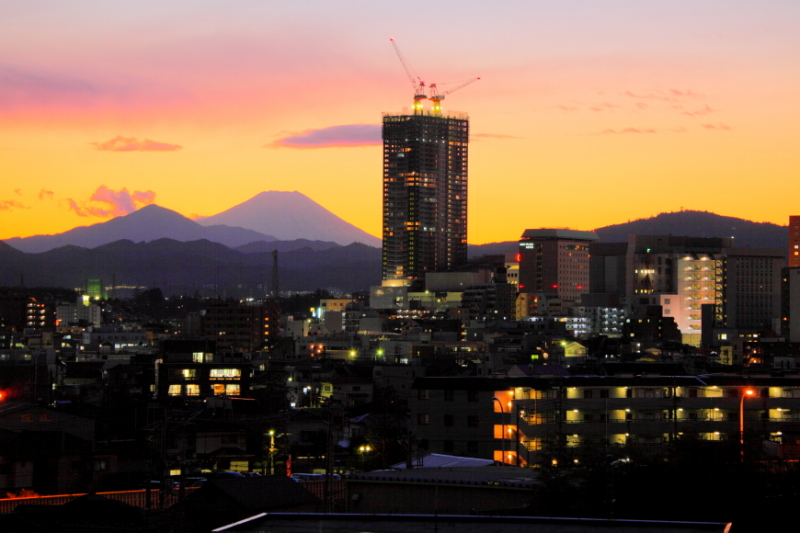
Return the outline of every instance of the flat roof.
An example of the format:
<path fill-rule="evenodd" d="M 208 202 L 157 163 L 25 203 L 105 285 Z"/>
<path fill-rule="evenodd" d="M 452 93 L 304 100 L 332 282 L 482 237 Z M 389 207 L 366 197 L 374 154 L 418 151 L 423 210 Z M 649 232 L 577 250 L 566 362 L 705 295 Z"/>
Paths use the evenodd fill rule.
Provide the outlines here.
<path fill-rule="evenodd" d="M 550 229 L 542 228 L 540 229 L 526 229 L 521 238 L 524 239 L 532 239 L 536 238 L 541 239 L 560 239 L 571 240 L 594 241 L 600 240 L 598 236 L 595 232 L 563 229 Z"/>

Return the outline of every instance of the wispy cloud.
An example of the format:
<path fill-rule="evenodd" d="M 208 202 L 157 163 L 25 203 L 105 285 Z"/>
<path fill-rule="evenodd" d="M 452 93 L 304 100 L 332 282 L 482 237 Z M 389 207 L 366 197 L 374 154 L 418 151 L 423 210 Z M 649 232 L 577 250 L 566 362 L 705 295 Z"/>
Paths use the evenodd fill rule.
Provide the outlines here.
<path fill-rule="evenodd" d="M 687 115 L 693 118 L 696 116 L 705 115 L 713 113 L 715 111 L 711 107 L 706 104 L 702 107 L 698 109 L 691 111 L 683 111 L 681 114 Z"/>
<path fill-rule="evenodd" d="M 23 195 L 22 190 L 23 189 L 17 188 L 15 190 L 14 188 L 14 193 L 20 196 L 22 196 Z"/>
<path fill-rule="evenodd" d="M 116 192 L 102 184 L 92 195 L 88 201 L 79 203 L 72 198 L 68 198 L 69 209 L 73 211 L 79 216 L 91 216 L 105 218 L 127 215 L 141 207 L 151 204 L 155 199 L 155 191 L 135 191 L 131 194 L 126 187 Z"/>
<path fill-rule="evenodd" d="M 83 105 L 95 102 L 103 93 L 107 93 L 110 89 L 75 77 L 58 73 L 22 68 L 6 65 L 0 65 L 0 84 L 3 88 L 3 97 L 0 101 L 0 108 L 17 108 L 21 106 L 38 105 L 52 106 L 57 105 Z M 115 89 L 111 91 L 118 94 L 119 90 Z"/>
<path fill-rule="evenodd" d="M 677 102 L 700 97 L 701 95 L 690 90 L 673 89 L 664 89 L 643 93 L 639 93 L 632 91 L 624 91 L 623 94 L 628 97 L 638 99 L 652 99 L 656 100 Z"/>
<path fill-rule="evenodd" d="M 318 129 L 312 129 L 280 138 L 265 147 L 278 147 L 302 149 L 308 149 L 338 147 L 356 147 L 381 145 L 381 126 L 370 124 L 354 124 L 350 125 L 341 125 Z"/>
<path fill-rule="evenodd" d="M 76 213 L 78 216 L 85 217 L 89 216 L 80 206 L 75 200 L 71 198 L 66 199 L 69 205 L 69 209 Z"/>
<path fill-rule="evenodd" d="M 607 102 L 603 102 L 591 105 L 588 109 L 591 111 L 597 112 L 608 111 L 612 111 L 616 109 L 621 108 L 622 106 L 614 104 Z"/>
<path fill-rule="evenodd" d="M 721 123 L 716 124 L 710 123 L 706 123 L 708 124 L 702 124 L 702 127 L 706 129 L 713 130 L 729 131 L 733 129 L 729 126 L 725 124 Z"/>
<path fill-rule="evenodd" d="M 10 211 L 14 209 L 26 209 L 27 207 L 21 203 L 14 200 L 5 200 L 0 202 L 0 211 Z"/>
<path fill-rule="evenodd" d="M 54 192 L 50 190 L 41 189 L 38 195 L 39 200 L 49 199 L 52 200 L 54 196 Z"/>
<path fill-rule="evenodd" d="M 570 112 L 575 111 L 579 109 L 580 108 L 576 106 L 562 105 L 558 105 L 557 108 L 563 111 Z"/>
<path fill-rule="evenodd" d="M 522 137 L 511 135 L 502 134 L 482 133 L 477 133 L 473 134 L 470 134 L 470 140 L 474 140 L 479 141 L 483 139 L 497 139 L 501 140 L 510 139 L 521 139 Z"/>
<path fill-rule="evenodd" d="M 103 151 L 121 152 L 142 151 L 174 151 L 179 150 L 183 147 L 176 144 L 172 144 L 155 141 L 149 139 L 145 139 L 140 141 L 135 138 L 130 138 L 118 136 L 110 140 L 103 142 L 94 142 L 90 143 L 98 150 Z"/>
<path fill-rule="evenodd" d="M 621 129 L 617 130 L 611 129 L 607 129 L 601 132 L 601 134 L 649 134 L 656 133 L 657 130 L 651 128 L 643 129 L 631 127 Z"/>

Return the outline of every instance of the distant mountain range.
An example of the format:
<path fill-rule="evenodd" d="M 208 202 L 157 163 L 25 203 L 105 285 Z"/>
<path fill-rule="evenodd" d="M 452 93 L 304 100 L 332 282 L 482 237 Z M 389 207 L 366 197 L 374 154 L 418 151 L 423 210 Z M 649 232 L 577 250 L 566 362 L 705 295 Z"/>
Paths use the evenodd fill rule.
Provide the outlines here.
<path fill-rule="evenodd" d="M 670 213 L 663 213 L 656 216 L 603 227 L 593 230 L 598 236 L 601 242 L 627 242 L 629 235 L 665 235 L 707 237 L 734 237 L 734 246 L 754 248 L 785 248 L 788 244 L 788 226 L 782 226 L 770 223 L 759 223 L 739 218 L 723 216 L 708 212 L 687 210 Z M 518 241 L 508 241 L 479 245 L 469 245 L 469 256 L 493 255 L 517 252 Z"/>
<path fill-rule="evenodd" d="M 185 242 L 203 239 L 233 247 L 247 244 L 256 241 L 276 241 L 275 237 L 248 229 L 223 225 L 201 225 L 174 211 L 155 205 L 149 205 L 127 215 L 89 226 L 78 227 L 63 233 L 54 235 L 40 235 L 24 238 L 5 239 L 6 243 L 19 250 L 28 253 L 40 253 L 66 246 L 93 248 L 120 240 L 130 240 L 136 242 L 146 242 L 164 238 Z"/>
<path fill-rule="evenodd" d="M 358 242 L 375 247 L 381 247 L 381 240 L 369 234 L 340 218 L 298 191 L 269 191 L 260 193 L 254 197 L 221 213 L 205 218 L 197 218 L 197 222 L 205 226 L 220 224 L 240 227 L 275 236 L 278 240 L 313 239 L 332 241 L 341 245 L 345 245 Z"/>
<path fill-rule="evenodd" d="M 120 240 L 130 240 L 134 242 L 148 242 L 165 238 L 185 242 L 204 239 L 231 247 L 237 247 L 258 242 L 289 241 L 304 239 L 311 243 L 325 241 L 333 245 L 347 245 L 357 241 L 375 247 L 381 247 L 381 241 L 343 220 L 299 192 L 270 191 L 261 193 L 247 201 L 219 214 L 194 221 L 174 211 L 152 204 L 127 215 L 89 226 L 78 227 L 60 234 L 4 239 L 6 243 L 25 253 L 40 253 L 67 245 L 92 248 Z"/>
<path fill-rule="evenodd" d="M 205 295 L 225 293 L 230 296 L 261 296 L 271 287 L 273 251 L 278 251 L 280 287 L 282 291 L 310 291 L 319 288 L 337 288 L 347 292 L 362 290 L 381 282 L 381 248 L 358 243 L 342 246 L 335 241 L 303 239 L 283 240 L 249 229 L 218 224 L 203 226 L 165 208 L 151 205 L 129 215 L 91 226 L 79 228 L 57 235 L 0 241 L 0 285 L 15 285 L 79 287 L 89 278 L 101 278 L 109 285 L 113 279 L 117 285 L 136 286 L 159 286 L 168 294 L 198 292 Z M 596 229 L 602 242 L 625 242 L 629 234 L 666 234 L 705 237 L 734 237 L 736 247 L 785 248 L 788 236 L 788 227 L 693 211 L 683 211 Z M 469 246 L 469 257 L 517 252 L 518 241 Z"/>

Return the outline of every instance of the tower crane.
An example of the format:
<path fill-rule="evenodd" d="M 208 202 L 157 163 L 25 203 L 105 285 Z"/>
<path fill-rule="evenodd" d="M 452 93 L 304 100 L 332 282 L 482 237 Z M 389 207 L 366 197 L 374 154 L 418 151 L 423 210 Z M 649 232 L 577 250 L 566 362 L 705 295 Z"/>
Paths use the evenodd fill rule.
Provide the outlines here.
<path fill-rule="evenodd" d="M 414 88 L 414 99 L 413 110 L 414 114 L 421 114 L 423 111 L 423 100 L 430 99 L 433 103 L 432 113 L 435 115 L 441 115 L 441 102 L 445 96 L 474 82 L 480 80 L 480 76 L 465 81 L 450 89 L 443 92 L 439 92 L 436 84 L 433 83 L 427 86 L 431 94 L 430 98 L 426 94 L 426 83 L 418 76 L 414 72 L 410 65 L 401 52 L 393 37 L 389 39 Z"/>
<path fill-rule="evenodd" d="M 389 38 L 397 54 L 399 59 L 405 70 L 414 88 L 414 101 L 413 108 L 414 114 L 418 114 L 422 112 L 423 104 L 423 100 L 427 99 L 425 88 L 426 86 L 425 82 L 418 76 L 416 76 L 406 59 L 404 57 L 394 39 L 395 38 Z"/>
<path fill-rule="evenodd" d="M 435 83 L 430 84 L 429 88 L 431 93 L 430 99 L 433 103 L 432 113 L 436 115 L 441 115 L 441 102 L 445 97 L 445 95 L 449 94 L 466 86 L 476 81 L 480 80 L 480 77 L 475 77 L 461 83 L 455 87 L 440 93 Z"/>

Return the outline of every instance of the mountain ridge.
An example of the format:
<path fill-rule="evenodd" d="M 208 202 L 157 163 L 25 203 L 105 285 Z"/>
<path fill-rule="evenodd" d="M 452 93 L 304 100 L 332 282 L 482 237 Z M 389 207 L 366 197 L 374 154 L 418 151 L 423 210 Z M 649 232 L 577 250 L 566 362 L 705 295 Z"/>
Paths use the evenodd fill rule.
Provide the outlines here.
<path fill-rule="evenodd" d="M 260 232 L 268 232 L 279 240 L 303 239 L 329 241 L 342 245 L 358 242 L 378 248 L 381 244 L 381 240 L 338 217 L 307 196 L 297 191 L 264 191 L 220 213 L 195 220 L 205 226 L 216 223 L 245 228 Z"/>
<path fill-rule="evenodd" d="M 785 248 L 788 243 L 788 227 L 771 223 L 755 222 L 735 217 L 720 215 L 708 211 L 685 210 L 677 212 L 661 213 L 652 217 L 606 226 L 592 230 L 597 234 L 601 242 L 626 242 L 630 234 L 649 235 L 666 235 L 700 237 L 734 237 L 734 246 L 754 248 Z M 518 249 L 518 241 L 507 241 L 476 245 L 469 245 L 469 257 L 507 253 L 516 253 Z"/>
<path fill-rule="evenodd" d="M 256 241 L 272 241 L 276 240 L 273 236 L 247 229 L 220 225 L 203 226 L 174 211 L 155 204 L 151 204 L 126 215 L 88 226 L 80 226 L 59 234 L 49 235 L 39 235 L 23 238 L 4 239 L 5 243 L 20 251 L 28 253 L 41 253 L 67 245 L 72 245 L 88 248 L 92 248 L 120 240 L 126 239 L 135 242 L 148 242 L 162 238 L 171 238 L 183 242 L 204 239 L 212 240 L 230 246 L 237 246 Z"/>

